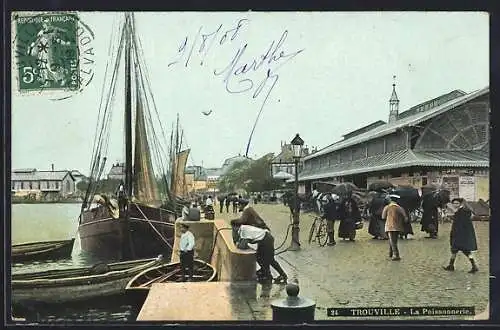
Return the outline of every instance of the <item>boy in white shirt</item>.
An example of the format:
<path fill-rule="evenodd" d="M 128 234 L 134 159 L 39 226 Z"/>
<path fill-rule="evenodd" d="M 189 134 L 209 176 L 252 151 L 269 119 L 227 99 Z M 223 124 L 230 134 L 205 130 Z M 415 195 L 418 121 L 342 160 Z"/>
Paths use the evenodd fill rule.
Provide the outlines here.
<path fill-rule="evenodd" d="M 183 223 L 181 226 L 181 235 L 179 243 L 180 259 L 182 274 L 182 281 L 186 281 L 186 268 L 188 271 L 188 281 L 191 281 L 193 276 L 194 259 L 194 255 L 195 239 L 193 234 L 189 230 L 189 226 Z"/>

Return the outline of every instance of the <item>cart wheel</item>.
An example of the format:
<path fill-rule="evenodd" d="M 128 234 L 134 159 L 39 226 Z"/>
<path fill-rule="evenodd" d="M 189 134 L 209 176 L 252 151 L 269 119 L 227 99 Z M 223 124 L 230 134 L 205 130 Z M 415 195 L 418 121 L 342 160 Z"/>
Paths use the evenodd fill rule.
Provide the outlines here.
<path fill-rule="evenodd" d="M 314 236 L 314 234 L 316 227 L 316 219 L 315 219 L 311 226 L 309 234 L 308 243 L 311 244 L 313 236 Z"/>
<path fill-rule="evenodd" d="M 328 240 L 327 229 L 326 223 L 323 221 L 318 228 L 317 235 L 319 245 L 322 247 L 326 245 Z"/>

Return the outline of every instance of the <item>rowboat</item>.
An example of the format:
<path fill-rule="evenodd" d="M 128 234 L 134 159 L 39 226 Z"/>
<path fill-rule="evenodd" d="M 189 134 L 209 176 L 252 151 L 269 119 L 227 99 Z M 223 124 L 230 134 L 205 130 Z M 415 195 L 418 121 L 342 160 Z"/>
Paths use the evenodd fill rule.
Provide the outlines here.
<path fill-rule="evenodd" d="M 88 300 L 94 298 L 118 295 L 124 293 L 126 284 L 132 277 L 141 272 L 152 267 L 157 266 L 162 263 L 162 256 L 157 258 L 144 259 L 106 264 L 104 263 L 99 263 L 91 267 L 56 270 L 28 273 L 20 273 L 12 275 L 12 301 L 14 305 L 25 305 L 29 306 L 37 304 L 56 304 Z"/>
<path fill-rule="evenodd" d="M 12 262 L 21 262 L 37 260 L 57 260 L 71 257 L 73 246 L 75 238 L 68 240 L 36 242 L 26 243 L 13 245 L 11 250 Z"/>
<path fill-rule="evenodd" d="M 127 297 L 130 302 L 134 304 L 143 304 L 149 292 L 150 287 L 155 283 L 179 282 L 182 278 L 181 266 L 179 262 L 174 262 L 157 266 L 144 270 L 129 281 L 125 288 Z M 197 282 L 207 282 L 214 281 L 216 277 L 216 271 L 213 266 L 201 260 L 195 259 L 194 261 L 193 276 L 192 281 Z"/>

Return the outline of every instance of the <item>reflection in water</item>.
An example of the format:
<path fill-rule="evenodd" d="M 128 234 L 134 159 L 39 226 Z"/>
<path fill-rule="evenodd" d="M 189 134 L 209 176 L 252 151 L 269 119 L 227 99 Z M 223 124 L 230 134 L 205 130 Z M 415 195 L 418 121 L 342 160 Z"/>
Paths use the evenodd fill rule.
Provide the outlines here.
<path fill-rule="evenodd" d="M 112 263 L 118 260 L 103 259 L 81 250 L 79 237 L 77 234 L 75 240 L 71 257 L 67 259 L 53 260 L 35 261 L 12 264 L 12 274 L 22 273 L 37 272 L 48 270 L 53 270 L 73 268 L 88 267 L 100 262 Z"/>
<path fill-rule="evenodd" d="M 77 233 L 78 223 L 78 215 L 80 211 L 80 204 L 13 204 L 12 209 L 12 244 L 40 241 L 62 240 L 75 237 L 74 245 L 71 258 L 54 261 L 48 260 L 13 264 L 11 268 L 12 274 L 85 267 L 88 267 L 100 262 L 110 263 L 118 260 L 103 259 L 85 252 L 81 251 L 80 239 Z M 91 301 L 53 306 L 39 306 L 21 309 L 17 306 L 13 306 L 13 316 L 25 318 L 29 321 L 44 323 L 48 322 L 85 321 L 101 322 L 106 321 L 135 321 L 138 313 L 126 300 L 124 296 L 105 299 L 101 298 Z"/>

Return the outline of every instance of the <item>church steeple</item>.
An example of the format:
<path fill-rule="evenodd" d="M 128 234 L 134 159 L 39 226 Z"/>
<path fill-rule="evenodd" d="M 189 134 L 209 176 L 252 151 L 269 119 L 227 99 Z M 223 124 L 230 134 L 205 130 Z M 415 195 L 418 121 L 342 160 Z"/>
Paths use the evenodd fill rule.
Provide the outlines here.
<path fill-rule="evenodd" d="M 395 88 L 395 80 L 396 76 L 393 76 L 393 82 L 392 86 L 393 86 L 392 94 L 389 101 L 390 108 L 389 119 L 389 123 L 396 121 L 398 119 L 399 107 L 399 101 Z"/>

